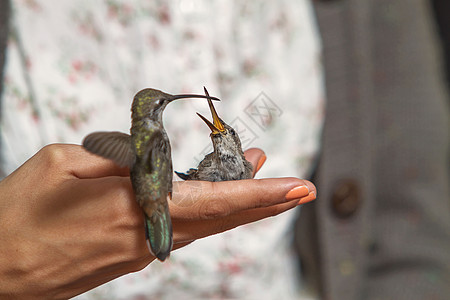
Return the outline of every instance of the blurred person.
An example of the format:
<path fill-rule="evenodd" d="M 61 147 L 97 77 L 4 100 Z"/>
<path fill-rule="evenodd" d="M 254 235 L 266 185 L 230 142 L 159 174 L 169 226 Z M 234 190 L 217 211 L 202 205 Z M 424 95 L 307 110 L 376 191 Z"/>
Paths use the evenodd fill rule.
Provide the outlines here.
<path fill-rule="evenodd" d="M 429 1 L 356 0 L 314 1 L 317 18 L 323 45 L 327 107 L 320 163 L 313 177 L 320 195 L 318 201 L 301 209 L 296 228 L 296 245 L 302 269 L 302 279 L 318 299 L 409 299 L 448 299 L 450 292 L 450 253 L 449 164 L 448 160 L 449 140 L 449 108 L 441 68 L 443 64 L 438 51 L 439 43 Z"/>

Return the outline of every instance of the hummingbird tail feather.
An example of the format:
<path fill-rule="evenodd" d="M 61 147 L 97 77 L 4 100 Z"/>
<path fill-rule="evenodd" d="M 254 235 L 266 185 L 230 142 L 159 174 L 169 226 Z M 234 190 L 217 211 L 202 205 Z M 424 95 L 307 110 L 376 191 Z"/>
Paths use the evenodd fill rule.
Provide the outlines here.
<path fill-rule="evenodd" d="M 166 206 L 163 214 L 156 212 L 151 216 L 149 217 L 146 216 L 145 220 L 146 234 L 147 244 L 151 253 L 155 256 L 161 261 L 163 261 L 169 256 L 172 249 L 173 242 L 172 237 L 172 226 L 171 219 L 168 206 Z"/>

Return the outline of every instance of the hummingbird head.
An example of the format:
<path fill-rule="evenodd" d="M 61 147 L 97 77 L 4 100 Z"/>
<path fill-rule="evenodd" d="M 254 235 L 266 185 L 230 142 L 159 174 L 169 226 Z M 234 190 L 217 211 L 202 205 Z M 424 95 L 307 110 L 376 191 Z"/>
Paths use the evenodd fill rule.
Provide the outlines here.
<path fill-rule="evenodd" d="M 235 155 L 238 153 L 236 151 L 242 152 L 240 139 L 236 131 L 230 126 L 223 121 L 218 115 L 210 98 L 206 88 L 204 88 L 206 96 L 208 97 L 208 102 L 211 113 L 212 114 L 213 122 L 211 122 L 203 116 L 201 114 L 197 113 L 202 120 L 206 123 L 211 130 L 210 136 L 212 140 L 214 146 L 214 150 L 226 155 L 228 153 L 231 155 Z"/>
<path fill-rule="evenodd" d="M 204 95 L 188 94 L 171 95 L 156 89 L 147 88 L 138 92 L 134 97 L 134 98 L 131 110 L 132 110 L 132 120 L 138 120 L 144 118 L 149 118 L 161 122 L 162 118 L 162 114 L 167 104 L 173 101 L 178 99 L 195 98 L 208 98 Z M 217 97 L 210 97 L 209 99 L 220 101 Z"/>

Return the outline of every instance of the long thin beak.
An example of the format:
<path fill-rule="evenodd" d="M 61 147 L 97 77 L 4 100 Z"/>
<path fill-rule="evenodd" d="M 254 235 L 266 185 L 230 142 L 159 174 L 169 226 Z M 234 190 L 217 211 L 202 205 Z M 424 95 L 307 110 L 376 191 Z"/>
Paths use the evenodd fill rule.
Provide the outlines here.
<path fill-rule="evenodd" d="M 208 104 L 212 115 L 213 120 L 213 124 L 216 130 L 220 132 L 224 132 L 225 130 L 225 128 L 218 115 L 215 109 L 211 100 L 212 99 L 209 94 L 206 88 L 204 87 L 205 94 L 208 100 Z M 201 118 L 204 120 L 205 120 L 203 117 Z M 208 126 L 210 125 L 207 122 Z"/>
<path fill-rule="evenodd" d="M 209 99 L 217 101 L 220 101 L 220 99 L 215 97 L 211 97 L 203 95 L 189 94 L 180 94 L 178 95 L 172 95 L 172 98 L 169 98 L 168 101 L 170 102 L 174 100 L 186 98 L 198 98 Z"/>

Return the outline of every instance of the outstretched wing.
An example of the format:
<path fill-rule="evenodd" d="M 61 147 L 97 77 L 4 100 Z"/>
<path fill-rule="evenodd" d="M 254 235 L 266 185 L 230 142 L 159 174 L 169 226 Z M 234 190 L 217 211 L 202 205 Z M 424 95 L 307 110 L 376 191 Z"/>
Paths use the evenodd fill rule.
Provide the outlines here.
<path fill-rule="evenodd" d="M 94 132 L 85 137 L 82 144 L 84 148 L 93 153 L 98 155 L 112 160 L 118 165 L 122 167 L 127 166 L 131 168 L 135 160 L 135 156 L 132 145 L 131 136 L 127 134 L 120 132 Z"/>

